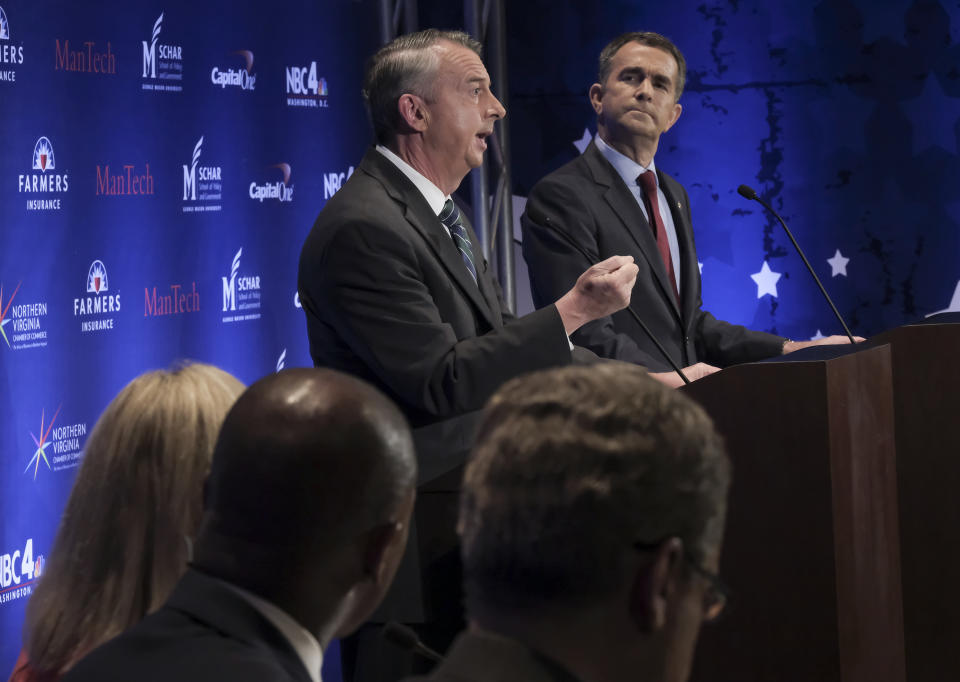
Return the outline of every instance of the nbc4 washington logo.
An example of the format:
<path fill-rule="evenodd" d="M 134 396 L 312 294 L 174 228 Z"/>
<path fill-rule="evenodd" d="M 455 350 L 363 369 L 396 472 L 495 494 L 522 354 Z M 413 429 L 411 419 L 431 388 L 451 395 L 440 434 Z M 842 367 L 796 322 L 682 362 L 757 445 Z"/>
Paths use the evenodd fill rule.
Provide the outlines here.
<path fill-rule="evenodd" d="M 222 276 L 223 308 L 222 322 L 228 323 L 260 319 L 261 297 L 261 279 L 259 275 L 240 274 L 240 264 L 243 251 L 242 246 L 235 254 L 231 264 L 229 276 Z"/>
<path fill-rule="evenodd" d="M 309 66 L 294 66 L 286 68 L 286 104 L 291 107 L 316 108 L 328 108 L 328 87 L 326 79 L 318 76 L 316 61 L 311 61 Z"/>
<path fill-rule="evenodd" d="M 0 555 L 0 605 L 23 598 L 29 597 L 32 592 L 32 586 L 42 575 L 44 568 L 45 560 L 43 554 L 37 554 L 34 559 L 34 547 L 32 538 L 28 538 L 23 545 L 17 544 L 14 550 Z"/>
<path fill-rule="evenodd" d="M 69 174 L 65 172 L 58 172 L 57 160 L 51 140 L 45 136 L 40 136 L 36 142 L 33 149 L 30 167 L 33 172 L 20 174 L 18 178 L 18 193 L 29 195 L 26 204 L 27 210 L 60 210 L 61 206 L 60 196 L 69 190 Z"/>
<path fill-rule="evenodd" d="M 41 410 L 40 425 L 38 432 L 29 431 L 33 446 L 32 454 L 23 473 L 31 476 L 36 481 L 39 473 L 44 467 L 48 470 L 57 471 L 73 468 L 79 465 L 84 440 L 87 433 L 87 424 L 82 422 L 58 426 L 57 422 L 62 406 L 58 406 L 50 417 L 45 410 Z"/>
<path fill-rule="evenodd" d="M 143 90 L 171 92 L 181 92 L 183 88 L 181 84 L 183 77 L 182 54 L 182 47 L 178 45 L 170 45 L 158 41 L 163 27 L 164 13 L 161 13 L 154 23 L 150 39 L 142 41 L 142 81 L 141 86 Z"/>
<path fill-rule="evenodd" d="M 16 81 L 16 70 L 10 66 L 22 64 L 24 52 L 22 43 L 18 45 L 12 42 L 11 38 L 12 34 L 10 23 L 3 7 L 0 7 L 0 82 L 8 82 L 12 83 Z"/>
<path fill-rule="evenodd" d="M 190 163 L 183 165 L 183 212 L 188 213 L 210 211 L 220 211 L 222 207 L 222 169 L 218 166 L 201 165 L 199 161 L 203 151 L 204 138 L 202 135 L 194 146 Z"/>
<path fill-rule="evenodd" d="M 8 349 L 17 350 L 47 347 L 47 330 L 43 327 L 48 311 L 47 303 L 42 301 L 20 301 L 14 304 L 16 297 L 21 287 L 22 282 L 18 282 L 12 289 L 0 282 L 0 337 Z"/>

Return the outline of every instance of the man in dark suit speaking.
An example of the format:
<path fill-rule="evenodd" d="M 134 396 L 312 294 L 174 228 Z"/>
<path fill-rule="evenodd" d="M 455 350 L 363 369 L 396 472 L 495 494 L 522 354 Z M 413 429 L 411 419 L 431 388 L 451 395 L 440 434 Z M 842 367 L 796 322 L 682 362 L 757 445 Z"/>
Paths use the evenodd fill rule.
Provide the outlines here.
<path fill-rule="evenodd" d="M 657 33 L 639 32 L 619 35 L 604 48 L 599 58 L 598 81 L 590 87 L 589 99 L 598 117 L 598 134 L 582 155 L 543 179 L 532 189 L 522 221 L 524 256 L 529 268 L 534 302 L 539 308 L 568 287 L 588 262 L 574 242 L 596 262 L 615 252 L 633 254 L 640 270 L 632 294 L 632 307 L 691 380 L 731 364 L 761 359 L 815 344 L 846 343 L 846 337 L 832 336 L 816 341 L 797 342 L 718 320 L 702 308 L 701 285 L 688 197 L 683 187 L 653 164 L 660 138 L 679 119 L 686 69 L 684 57 L 672 42 Z M 641 364 L 656 373 L 670 370 L 669 364 L 625 310 L 582 326 L 571 338 L 600 356 Z M 676 386 L 680 378 L 669 372 L 657 378 Z"/>
<path fill-rule="evenodd" d="M 498 285 L 482 256 L 479 240 L 450 197 L 470 170 L 480 165 L 495 123 L 506 111 L 492 93 L 478 43 L 464 33 L 428 30 L 398 38 L 378 51 L 368 63 L 364 89 L 377 140 L 344 186 L 326 204 L 305 242 L 300 259 L 298 283 L 314 363 L 354 374 L 381 388 L 400 405 L 413 425 L 423 491 L 454 493 L 459 485 L 459 471 L 471 444 L 478 410 L 504 381 L 531 370 L 572 363 L 577 354 L 567 336 L 586 323 L 625 307 L 637 270 L 632 257 L 614 256 L 584 271 L 557 301 L 523 318 L 514 318 L 505 308 Z M 455 557 L 455 496 L 420 499 L 411 549 L 420 544 L 420 572 L 442 554 Z M 447 573 L 404 581 L 409 575 L 402 566 L 394 601 L 388 598 L 382 617 L 412 622 L 427 620 L 432 606 L 456 606 L 456 591 L 425 604 L 420 592 L 423 585 L 435 586 Z"/>

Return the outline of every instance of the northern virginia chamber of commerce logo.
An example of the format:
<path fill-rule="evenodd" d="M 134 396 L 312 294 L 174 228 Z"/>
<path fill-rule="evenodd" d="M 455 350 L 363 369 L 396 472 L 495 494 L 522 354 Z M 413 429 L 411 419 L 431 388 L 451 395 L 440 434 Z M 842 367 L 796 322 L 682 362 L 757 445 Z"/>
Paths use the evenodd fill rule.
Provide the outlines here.
<path fill-rule="evenodd" d="M 56 37 L 54 47 L 54 70 L 59 71 L 103 75 L 117 75 L 117 65 L 116 56 L 112 51 L 111 43 L 107 41 L 105 46 L 94 41 L 87 40 L 79 44 L 75 43 L 71 44 L 69 38 L 62 41 Z"/>
<path fill-rule="evenodd" d="M 256 75 L 253 71 L 254 55 L 251 50 L 238 50 L 230 53 L 231 56 L 236 56 L 244 60 L 244 67 L 222 69 L 214 66 L 211 72 L 211 82 L 221 88 L 232 87 L 247 91 L 255 90 Z"/>
<path fill-rule="evenodd" d="M 317 61 L 311 61 L 308 67 L 295 66 L 286 68 L 286 102 L 288 106 L 294 107 L 317 108 L 328 108 L 328 87 L 325 78 L 317 76 Z"/>
<path fill-rule="evenodd" d="M 20 281 L 12 290 L 0 281 L 0 336 L 6 347 L 12 350 L 47 347 L 47 330 L 43 328 L 48 309 L 46 302 L 22 302 L 14 303 L 21 286 Z"/>
<path fill-rule="evenodd" d="M 274 169 L 278 169 L 282 175 L 282 181 L 269 182 L 262 184 L 258 184 L 254 181 L 249 184 L 249 195 L 251 199 L 256 200 L 262 203 L 265 200 L 275 200 L 282 203 L 287 202 L 291 202 L 293 199 L 294 185 L 290 183 L 291 171 L 291 166 L 286 163 L 279 163 L 268 167 Z"/>
<path fill-rule="evenodd" d="M 57 173 L 57 165 L 53 146 L 49 138 L 42 136 L 35 143 L 32 156 L 31 169 L 38 172 L 20 174 L 18 180 L 18 193 L 31 195 L 26 202 L 27 210 L 61 210 L 61 199 L 58 195 L 66 193 L 69 188 L 69 176 L 67 172 Z"/>
<path fill-rule="evenodd" d="M 83 442 L 87 433 L 87 424 L 83 422 L 58 426 L 58 420 L 61 410 L 62 404 L 51 415 L 45 410 L 41 410 L 40 427 L 37 433 L 29 431 L 32 442 L 32 453 L 23 473 L 32 477 L 35 482 L 42 470 L 57 471 L 75 468 L 80 464 Z"/>
<path fill-rule="evenodd" d="M 158 286 L 144 287 L 144 317 L 159 317 L 200 312 L 200 298 L 196 281 L 192 281 L 189 287 L 179 284 L 173 284 L 163 287 L 158 290 Z"/>
<path fill-rule="evenodd" d="M 201 156 L 204 139 L 202 135 L 194 146 L 190 164 L 183 164 L 183 212 L 188 213 L 192 212 L 215 211 L 221 210 L 222 190 L 222 169 L 218 166 L 199 165 L 199 160 Z"/>
<path fill-rule="evenodd" d="M 171 45 L 158 42 L 165 13 L 161 13 L 154 23 L 150 40 L 142 40 L 142 81 L 141 86 L 143 90 L 171 92 L 182 92 L 183 67 L 182 60 L 182 48 L 178 45 Z"/>
<path fill-rule="evenodd" d="M 14 550 L 0 555 L 0 606 L 19 599 L 29 597 L 33 590 L 33 585 L 41 576 L 44 569 L 45 559 L 42 554 L 34 555 L 33 539 L 29 538 L 21 545 L 17 544 Z"/>
<path fill-rule="evenodd" d="M 151 172 L 149 163 L 144 163 L 142 169 L 134 164 L 127 164 L 111 169 L 110 164 L 96 165 L 96 196 L 147 196 L 154 195 L 154 178 Z"/>
<path fill-rule="evenodd" d="M 74 298 L 73 305 L 73 311 L 75 318 L 81 318 L 81 332 L 85 333 L 89 332 L 114 329 L 115 321 L 113 315 L 120 312 L 121 306 L 121 299 L 119 291 L 111 291 L 106 268 L 102 261 L 94 260 L 89 267 L 86 282 L 86 288 L 87 296 Z"/>
<path fill-rule="evenodd" d="M 351 176 L 354 171 L 354 167 L 350 166 L 346 172 L 332 172 L 323 174 L 324 188 L 324 200 L 328 199 L 334 195 L 342 186 L 345 181 Z"/>
<path fill-rule="evenodd" d="M 222 318 L 222 322 L 236 322 L 260 319 L 261 297 L 261 279 L 259 275 L 239 275 L 242 252 L 242 246 L 234 256 L 231 266 L 229 276 L 222 276 L 222 285 L 223 301 L 222 312 L 225 313 Z"/>
<path fill-rule="evenodd" d="M 3 8 L 4 7 L 0 7 L 0 82 L 16 82 L 16 70 L 10 67 L 22 64 L 24 59 L 24 52 L 22 43 L 18 45 L 11 42 L 11 30 L 8 18 Z"/>

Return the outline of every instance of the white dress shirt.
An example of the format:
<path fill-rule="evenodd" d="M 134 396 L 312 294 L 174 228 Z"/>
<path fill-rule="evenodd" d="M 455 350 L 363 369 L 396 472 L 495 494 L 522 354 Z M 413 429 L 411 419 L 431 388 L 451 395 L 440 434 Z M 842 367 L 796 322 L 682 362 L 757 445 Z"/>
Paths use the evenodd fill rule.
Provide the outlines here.
<path fill-rule="evenodd" d="M 681 273 L 681 266 L 678 237 L 668 200 L 660 186 L 653 158 L 649 166 L 645 167 L 614 149 L 604 142 L 598 133 L 594 139 L 596 146 L 601 153 L 611 164 L 623 180 L 640 207 L 646 219 L 650 221 L 642 188 L 637 181 L 640 174 L 647 171 L 652 171 L 657 182 L 657 192 L 659 211 L 665 230 L 673 263 L 675 280 L 678 292 L 683 293 L 680 287 Z"/>

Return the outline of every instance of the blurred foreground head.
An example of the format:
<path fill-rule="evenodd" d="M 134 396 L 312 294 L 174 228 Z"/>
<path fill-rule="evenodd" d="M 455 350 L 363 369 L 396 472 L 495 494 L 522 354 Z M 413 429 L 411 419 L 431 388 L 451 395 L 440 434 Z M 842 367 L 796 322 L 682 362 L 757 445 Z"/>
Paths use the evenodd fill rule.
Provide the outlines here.
<path fill-rule="evenodd" d="M 519 640 L 559 662 L 582 680 L 686 680 L 700 623 L 717 615 L 725 596 L 717 574 L 731 465 L 706 413 L 686 397 L 654 381 L 640 367 L 615 363 L 541 371 L 508 382 L 491 400 L 466 472 L 459 519 L 468 612 L 478 626 Z"/>
<path fill-rule="evenodd" d="M 205 494 L 205 516 L 196 548 L 195 566 L 258 594 L 286 610 L 325 645 L 330 638 L 351 632 L 374 610 L 390 584 L 406 542 L 416 479 L 416 462 L 410 431 L 404 417 L 390 400 L 367 383 L 331 370 L 298 368 L 271 375 L 252 385 L 238 400 L 226 418 L 217 443 Z"/>
<path fill-rule="evenodd" d="M 244 386 L 233 376 L 208 364 L 185 364 L 172 369 L 147 372 L 131 381 L 107 406 L 91 432 L 44 573 L 28 605 L 24 639 L 32 668 L 58 675 L 88 651 L 130 627 L 162 604 L 187 566 L 189 537 L 194 535 L 201 518 L 201 492 L 220 424 Z"/>

